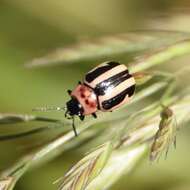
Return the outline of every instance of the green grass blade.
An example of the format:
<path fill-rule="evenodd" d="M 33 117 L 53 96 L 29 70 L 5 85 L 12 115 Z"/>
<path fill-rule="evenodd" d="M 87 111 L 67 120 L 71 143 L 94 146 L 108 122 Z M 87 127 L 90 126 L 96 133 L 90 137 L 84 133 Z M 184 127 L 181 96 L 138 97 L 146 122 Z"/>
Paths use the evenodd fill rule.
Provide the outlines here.
<path fill-rule="evenodd" d="M 88 40 L 80 41 L 72 46 L 68 47 L 64 47 L 56 50 L 46 56 L 32 60 L 32 61 L 26 64 L 27 67 L 44 66 L 48 65 L 63 64 L 70 64 L 76 62 L 88 60 L 92 60 L 103 59 L 107 58 L 108 60 L 115 55 L 122 55 L 122 54 L 126 55 L 130 53 L 145 50 L 160 49 L 161 47 L 165 47 L 190 38 L 190 34 L 182 32 L 160 31 L 138 31 L 136 32 L 131 32 L 119 35 L 117 35 L 102 37 L 92 40 Z"/>

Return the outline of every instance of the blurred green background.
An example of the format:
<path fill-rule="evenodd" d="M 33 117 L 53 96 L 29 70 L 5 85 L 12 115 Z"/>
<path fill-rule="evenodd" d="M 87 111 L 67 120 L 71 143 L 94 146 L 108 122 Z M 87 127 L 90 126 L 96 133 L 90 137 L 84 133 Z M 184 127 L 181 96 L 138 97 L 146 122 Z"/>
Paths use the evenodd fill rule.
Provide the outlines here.
<path fill-rule="evenodd" d="M 83 74 L 92 67 L 91 62 L 70 65 L 49 67 L 30 69 L 25 68 L 24 64 L 32 59 L 46 54 L 52 50 L 77 42 L 81 38 L 102 36 L 107 34 L 124 33 L 128 31 L 139 29 L 175 30 L 180 31 L 190 31 L 189 12 L 190 1 L 186 0 L 158 0 L 154 1 L 150 0 L 93 0 L 89 1 L 85 0 L 40 0 L 36 1 L 32 0 L 0 0 L 0 112 L 5 113 L 31 113 L 32 108 L 44 105 L 63 105 L 68 99 L 66 90 L 75 86 L 77 81 L 82 78 Z M 146 160 L 143 165 L 139 167 L 125 181 L 125 177 L 115 184 L 112 190 L 124 190 L 128 189 L 139 190 L 190 190 L 190 166 L 189 161 L 190 157 L 189 148 L 190 141 L 189 139 L 190 129 L 185 128 L 178 133 L 177 147 L 177 151 L 171 151 L 166 161 L 161 160 L 159 164 L 150 165 Z M 67 152 L 55 160 L 43 166 L 29 172 L 20 180 L 16 187 L 17 190 L 39 190 L 43 189 L 50 190 L 56 189 L 52 182 L 63 174 L 75 161 L 79 159 L 86 150 L 82 149 Z M 0 170 L 4 169 L 12 163 L 21 155 L 33 147 L 53 137 L 54 133 L 45 132 L 25 139 L 0 143 Z M 20 131 L 24 131 L 28 125 L 23 124 L 15 127 L 10 127 L 4 126 L 0 128 L 0 133 L 4 133 Z M 64 116 L 62 113 L 40 113 L 43 115 L 60 118 Z M 177 60 L 185 64 L 189 64 L 189 57 Z"/>

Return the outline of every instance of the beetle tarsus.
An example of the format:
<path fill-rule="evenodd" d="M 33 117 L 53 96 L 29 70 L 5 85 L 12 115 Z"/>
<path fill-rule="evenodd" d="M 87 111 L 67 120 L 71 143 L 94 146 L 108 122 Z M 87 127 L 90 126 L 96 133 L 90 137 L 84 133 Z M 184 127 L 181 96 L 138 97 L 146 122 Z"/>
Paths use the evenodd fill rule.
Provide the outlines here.
<path fill-rule="evenodd" d="M 94 118 L 98 118 L 97 117 L 96 113 L 92 113 L 92 115 Z"/>
<path fill-rule="evenodd" d="M 79 117 L 81 121 L 83 121 L 85 117 L 84 115 L 80 115 Z"/>

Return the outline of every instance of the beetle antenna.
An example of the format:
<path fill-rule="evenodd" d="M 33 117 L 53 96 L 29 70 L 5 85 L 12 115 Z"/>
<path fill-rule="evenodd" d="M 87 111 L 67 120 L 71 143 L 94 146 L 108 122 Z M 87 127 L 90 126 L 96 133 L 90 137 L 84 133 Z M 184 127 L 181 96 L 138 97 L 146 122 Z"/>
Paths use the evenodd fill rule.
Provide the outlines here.
<path fill-rule="evenodd" d="M 72 125 L 75 136 L 78 136 L 77 131 L 75 125 L 75 119 L 73 115 L 72 120 Z"/>
<path fill-rule="evenodd" d="M 39 111 L 43 112 L 54 111 L 65 111 L 66 109 L 66 107 L 38 107 L 31 110 L 34 111 Z"/>

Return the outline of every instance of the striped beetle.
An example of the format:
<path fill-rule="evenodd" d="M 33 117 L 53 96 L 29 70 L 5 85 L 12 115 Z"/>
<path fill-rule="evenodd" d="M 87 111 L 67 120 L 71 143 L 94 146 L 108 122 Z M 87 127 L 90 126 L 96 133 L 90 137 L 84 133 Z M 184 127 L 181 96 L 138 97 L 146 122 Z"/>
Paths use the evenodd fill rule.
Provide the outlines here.
<path fill-rule="evenodd" d="M 112 111 L 128 102 L 133 95 L 135 91 L 136 82 L 133 76 L 129 72 L 126 66 L 117 62 L 112 61 L 110 62 L 106 62 L 99 65 L 93 69 L 88 72 L 85 76 L 83 82 L 79 82 L 74 90 L 68 90 L 68 94 L 69 94 L 71 98 L 66 104 L 65 108 L 60 107 L 52 108 L 38 108 L 34 110 L 38 110 L 45 111 L 50 110 L 54 110 L 61 111 L 66 110 L 65 115 L 66 119 L 72 119 L 72 126 L 76 137 L 77 134 L 74 122 L 74 116 L 78 116 L 83 121 L 86 115 L 91 115 L 95 118 L 97 117 L 96 112 L 99 110 L 105 112 Z"/>
<path fill-rule="evenodd" d="M 79 82 L 78 86 L 72 91 L 68 90 L 69 95 L 71 96 L 71 100 L 66 103 L 66 118 L 68 114 L 72 119 L 76 114 L 82 120 L 84 120 L 84 117 L 91 114 L 96 119 L 96 113 L 99 109 L 104 112 L 111 111 L 121 106 L 129 101 L 135 91 L 135 80 L 133 76 L 129 72 L 126 66 L 122 64 L 115 62 L 106 62 L 99 65 L 90 71 L 86 74 L 83 83 Z M 76 135 L 75 125 L 73 125 L 74 130 Z"/>

